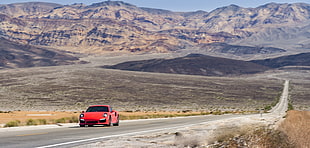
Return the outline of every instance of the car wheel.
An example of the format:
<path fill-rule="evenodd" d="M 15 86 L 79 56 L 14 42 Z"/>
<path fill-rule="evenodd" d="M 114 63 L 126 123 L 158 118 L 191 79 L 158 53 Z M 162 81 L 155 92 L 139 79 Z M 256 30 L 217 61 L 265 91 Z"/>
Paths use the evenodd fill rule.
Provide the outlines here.
<path fill-rule="evenodd" d="M 112 119 L 110 115 L 109 119 L 109 123 L 108 126 L 113 126 Z"/>
<path fill-rule="evenodd" d="M 80 125 L 80 127 L 85 127 L 85 125 Z"/>
<path fill-rule="evenodd" d="M 119 126 L 119 116 L 117 119 L 117 123 L 113 124 L 115 126 Z"/>

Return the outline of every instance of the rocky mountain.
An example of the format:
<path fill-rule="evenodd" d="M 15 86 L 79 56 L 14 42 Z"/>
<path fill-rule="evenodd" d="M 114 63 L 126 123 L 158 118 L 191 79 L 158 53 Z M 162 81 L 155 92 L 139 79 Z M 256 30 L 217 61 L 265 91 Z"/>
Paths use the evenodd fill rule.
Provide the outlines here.
<path fill-rule="evenodd" d="M 198 54 L 191 54 L 184 57 L 177 58 L 171 59 L 157 59 L 138 61 L 132 61 L 110 66 L 103 66 L 103 68 L 116 69 L 135 71 L 151 72 L 164 73 L 169 73 L 180 74 L 193 75 L 216 76 L 232 76 L 246 74 L 252 74 L 256 73 L 263 72 L 269 69 L 268 67 L 253 63 L 239 60 L 235 60 L 210 56 Z"/>
<path fill-rule="evenodd" d="M 279 48 L 269 47 L 262 47 L 256 46 L 258 47 L 244 46 L 234 45 L 230 45 L 226 43 L 220 43 L 214 42 L 216 43 L 202 44 L 201 44 L 197 46 L 201 49 L 199 50 L 205 50 L 209 52 L 226 53 L 232 54 L 234 55 L 238 55 L 257 54 L 271 54 L 276 53 L 285 52 L 285 50 Z"/>
<path fill-rule="evenodd" d="M 47 13 L 53 9 L 59 7 L 63 6 L 59 4 L 50 3 L 38 2 L 29 2 L 27 3 L 17 3 L 5 5 L 0 5 L 0 12 L 3 14 L 5 14 L 16 18 L 31 15 L 38 15 L 42 13 Z"/>
<path fill-rule="evenodd" d="M 200 49 L 204 50 L 206 44 L 218 42 L 235 45 L 250 46 L 254 47 L 253 54 L 266 54 L 284 51 L 275 48 L 282 48 L 290 50 L 299 49 L 307 49 L 309 46 L 308 39 L 310 32 L 310 5 L 302 3 L 288 4 L 280 4 L 272 3 L 254 8 L 244 8 L 234 5 L 218 8 L 210 12 L 201 11 L 193 12 L 174 12 L 166 10 L 147 8 L 142 8 L 120 1 L 105 1 L 89 5 L 80 4 L 64 5 L 37 2 L 0 5 L 0 36 L 10 40 L 25 44 L 45 46 L 76 52 L 87 53 L 102 53 L 108 51 L 153 52 L 168 52 L 190 48 Z M 249 48 L 247 46 L 246 54 L 251 53 Z M 260 51 L 255 47 L 266 47 Z M 234 53 L 243 54 L 241 50 Z"/>
<path fill-rule="evenodd" d="M 19 68 L 28 67 L 45 66 L 49 66 L 64 65 L 78 63 L 80 62 L 78 58 L 75 57 L 65 53 L 59 51 L 49 50 L 42 48 L 35 47 L 30 45 L 26 45 L 20 44 L 7 40 L 3 38 L 0 38 L 0 69 L 9 68 Z"/>

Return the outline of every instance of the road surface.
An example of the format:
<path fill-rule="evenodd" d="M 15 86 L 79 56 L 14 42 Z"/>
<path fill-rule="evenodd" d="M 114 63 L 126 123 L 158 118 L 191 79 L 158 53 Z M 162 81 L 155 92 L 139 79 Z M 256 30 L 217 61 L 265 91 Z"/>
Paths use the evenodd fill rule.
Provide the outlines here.
<path fill-rule="evenodd" d="M 272 108 L 269 112 L 272 114 L 278 115 L 281 116 L 285 115 L 286 112 L 288 108 L 288 102 L 289 86 L 289 80 L 286 80 L 284 84 L 284 86 L 281 97 L 280 97 L 279 101 L 276 105 L 276 106 Z"/>
<path fill-rule="evenodd" d="M 120 126 L 116 127 L 86 127 L 80 128 L 77 124 L 73 126 L 68 127 L 50 128 L 39 128 L 40 126 L 32 128 L 28 128 L 25 130 L 22 128 L 16 128 L 0 129 L 0 148 L 17 148 L 21 147 L 26 148 L 41 147 L 39 148 L 60 147 L 72 147 L 86 144 L 122 136 L 126 136 L 143 134 L 160 131 L 168 129 L 181 128 L 194 125 L 203 124 L 214 121 L 220 121 L 226 119 L 232 119 L 236 118 L 254 116 L 258 117 L 257 113 L 256 115 L 216 115 L 218 116 L 210 115 L 206 116 L 184 117 L 178 118 L 156 119 L 145 120 L 127 121 L 120 122 Z M 288 96 L 289 80 L 285 81 L 282 97 L 280 99 L 278 104 L 268 113 L 262 116 L 266 117 L 272 116 L 280 118 L 284 115 L 287 108 L 287 100 Z"/>

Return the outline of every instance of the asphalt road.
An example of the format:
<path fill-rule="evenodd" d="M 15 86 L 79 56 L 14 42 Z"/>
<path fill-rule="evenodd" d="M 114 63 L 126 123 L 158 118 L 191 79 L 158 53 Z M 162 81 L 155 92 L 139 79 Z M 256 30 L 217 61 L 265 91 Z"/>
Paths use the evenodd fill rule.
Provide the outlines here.
<path fill-rule="evenodd" d="M 35 127 L 31 129 L 23 130 L 22 129 L 10 130 L 0 129 L 0 148 L 28 148 L 39 147 L 43 148 L 54 147 L 71 147 L 101 141 L 105 139 L 109 139 L 121 136 L 138 135 L 148 133 L 169 129 L 186 127 L 191 125 L 195 125 L 207 123 L 211 121 L 222 120 L 232 118 L 242 117 L 249 116 L 260 116 L 258 115 L 210 115 L 206 116 L 202 116 L 188 117 L 178 118 L 156 119 L 145 120 L 127 121 L 120 122 L 120 126 L 114 127 L 79 127 L 77 123 L 75 126 L 68 127 L 54 128 L 39 128 Z M 270 111 L 272 112 L 265 115 L 269 115 L 281 117 L 285 112 L 287 108 L 287 99 L 288 95 L 289 81 L 285 81 L 283 92 L 278 104 Z"/>
<path fill-rule="evenodd" d="M 288 107 L 288 103 L 289 89 L 289 80 L 286 80 L 284 84 L 284 86 L 281 97 L 280 97 L 279 101 L 269 112 L 273 114 L 281 116 L 281 115 L 283 116 L 286 112 Z"/>
<path fill-rule="evenodd" d="M 4 131 L 0 131 L 0 148 L 27 148 L 40 147 L 44 148 L 51 147 L 68 147 L 100 141 L 120 136 L 131 135 L 136 135 L 168 129 L 179 128 L 185 127 L 191 125 L 205 123 L 210 121 L 226 119 L 244 116 L 244 115 L 212 115 L 208 116 L 203 116 L 189 117 L 179 118 L 157 119 L 148 120 L 132 121 L 126 121 L 120 122 L 120 126 L 108 127 L 79 127 L 78 125 L 70 127 L 42 129 L 20 130 Z"/>

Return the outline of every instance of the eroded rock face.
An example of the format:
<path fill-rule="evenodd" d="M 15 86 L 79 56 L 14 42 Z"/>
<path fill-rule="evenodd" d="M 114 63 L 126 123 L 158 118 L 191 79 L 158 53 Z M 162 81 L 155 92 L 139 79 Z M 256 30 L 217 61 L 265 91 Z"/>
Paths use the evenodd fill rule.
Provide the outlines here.
<path fill-rule="evenodd" d="M 277 4 L 273 3 L 264 5 L 256 8 L 244 8 L 234 5 L 229 6 L 216 9 L 208 13 L 203 11 L 191 12 L 173 12 L 166 10 L 144 8 L 140 8 L 130 4 L 118 1 L 104 1 L 106 2 L 96 3 L 88 6 L 83 4 L 62 5 L 49 3 L 23 3 L 4 5 L 0 5 L 0 35 L 8 39 L 22 43 L 36 45 L 42 45 L 76 52 L 89 53 L 99 53 L 107 51 L 153 52 L 168 52 L 183 49 L 189 47 L 196 47 L 197 45 L 218 42 L 234 42 L 249 38 L 252 40 L 270 40 L 267 35 L 261 35 L 263 32 L 277 34 L 286 34 L 289 39 L 294 39 L 297 35 L 293 34 L 301 30 L 287 29 L 278 30 L 283 26 L 290 27 L 295 27 L 309 22 L 310 14 L 310 5 L 298 3 L 296 4 Z M 270 38 L 277 38 L 276 34 Z"/>

